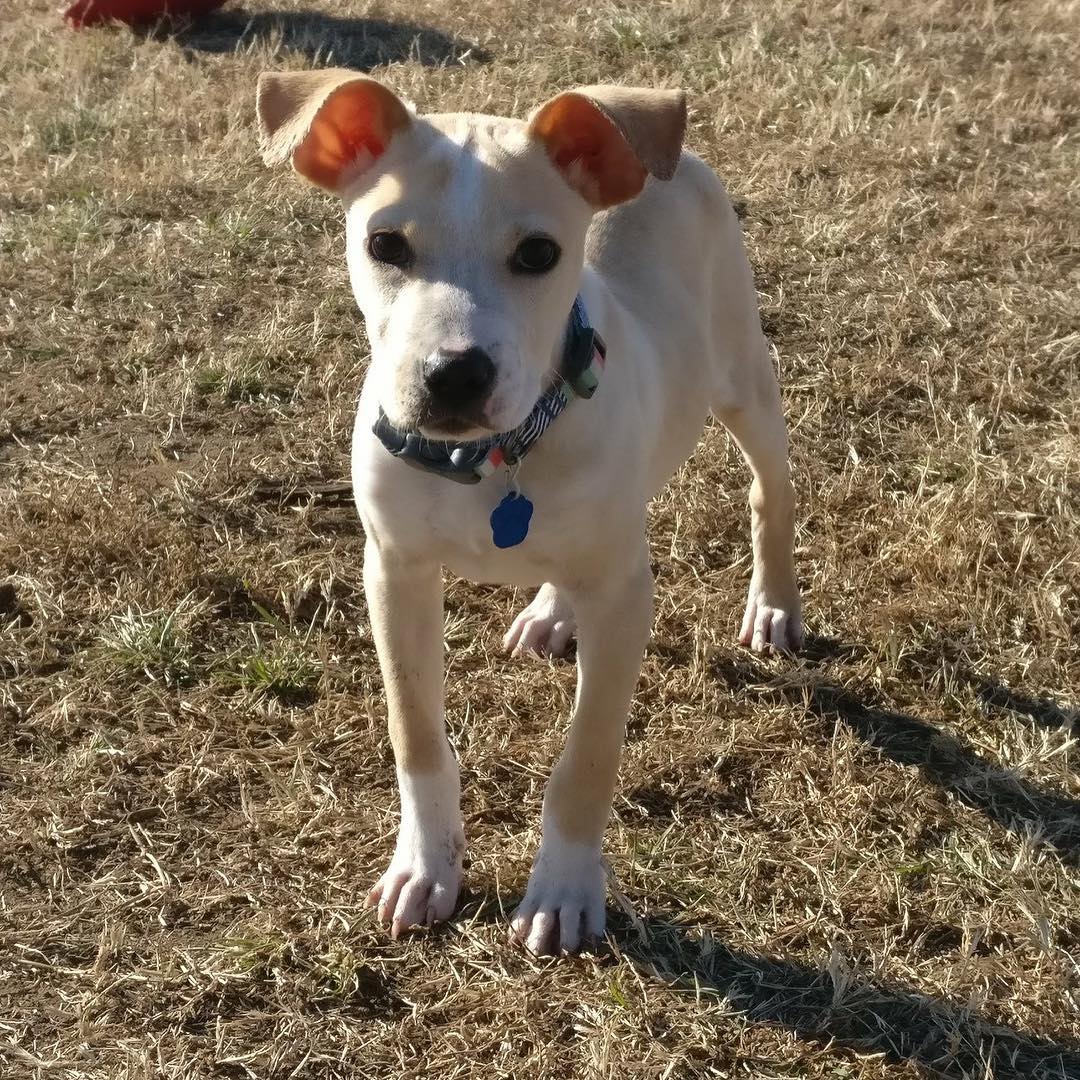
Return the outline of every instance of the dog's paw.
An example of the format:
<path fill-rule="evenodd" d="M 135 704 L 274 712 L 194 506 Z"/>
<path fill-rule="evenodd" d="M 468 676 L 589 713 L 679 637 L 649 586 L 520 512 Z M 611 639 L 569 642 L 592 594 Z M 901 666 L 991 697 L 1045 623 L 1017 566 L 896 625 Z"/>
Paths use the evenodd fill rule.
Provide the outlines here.
<path fill-rule="evenodd" d="M 503 640 L 503 649 L 515 656 L 527 654 L 543 657 L 565 657 L 570 642 L 576 631 L 576 625 L 571 607 L 564 601 L 555 587 L 545 583 L 530 604 L 520 612 Z"/>
<path fill-rule="evenodd" d="M 803 629 L 801 617 L 801 606 L 797 593 L 790 599 L 779 601 L 772 598 L 763 590 L 752 584 L 749 594 L 745 613 L 738 640 L 741 645 L 749 647 L 756 653 L 780 652 L 787 653 L 797 652 L 803 645 Z"/>
<path fill-rule="evenodd" d="M 532 871 L 524 899 L 511 920 L 511 935 L 536 956 L 576 952 L 584 940 L 598 939 L 604 935 L 606 882 L 600 850 L 597 846 L 569 842 L 548 834 L 543 841 Z"/>
<path fill-rule="evenodd" d="M 449 917 L 456 904 L 462 878 L 463 833 L 447 833 L 436 839 L 419 835 L 417 830 L 402 830 L 390 865 L 367 895 L 365 907 L 376 908 L 378 921 L 391 928 L 391 936 L 396 939 L 402 932 L 416 926 L 430 926 Z"/>

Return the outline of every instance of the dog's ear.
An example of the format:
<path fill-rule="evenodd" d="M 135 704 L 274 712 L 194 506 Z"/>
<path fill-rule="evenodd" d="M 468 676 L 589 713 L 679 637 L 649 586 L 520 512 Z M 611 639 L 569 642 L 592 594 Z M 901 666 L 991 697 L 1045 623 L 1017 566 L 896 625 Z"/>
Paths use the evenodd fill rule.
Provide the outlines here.
<path fill-rule="evenodd" d="M 563 93 L 541 106 L 529 119 L 529 134 L 543 142 L 548 154 L 570 185 L 598 210 L 634 198 L 641 190 L 649 173 L 662 180 L 673 177 L 680 157 L 687 116 L 685 96 L 682 91 L 629 88 L 616 86 L 589 86 Z"/>
<path fill-rule="evenodd" d="M 312 182 L 335 192 L 364 171 L 384 152 L 392 137 L 411 123 L 409 111 L 401 100 L 379 83 L 356 72 L 343 69 L 323 69 L 310 71 L 262 73 L 258 79 L 257 104 L 263 162 L 271 166 L 291 159 L 295 170 Z"/>

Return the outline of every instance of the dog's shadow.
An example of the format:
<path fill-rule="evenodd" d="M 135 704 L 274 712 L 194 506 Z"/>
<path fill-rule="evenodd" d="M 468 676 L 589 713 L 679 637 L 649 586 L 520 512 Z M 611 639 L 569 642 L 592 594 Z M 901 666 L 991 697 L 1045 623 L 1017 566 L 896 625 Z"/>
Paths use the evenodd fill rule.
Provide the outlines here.
<path fill-rule="evenodd" d="M 1052 846 L 1067 864 L 1080 867 L 1080 800 L 1045 788 L 980 755 L 959 737 L 925 720 L 868 703 L 851 691 L 811 676 L 792 685 L 779 680 L 754 659 L 717 661 L 713 669 L 717 677 L 742 694 L 781 697 L 821 721 L 824 733 L 833 729 L 838 721 L 887 758 L 900 765 L 917 767 L 925 779 L 1014 834 Z M 1011 690 L 1001 684 L 969 673 L 965 676 L 977 692 L 984 708 L 1005 709 L 1046 726 L 1069 727 L 1075 721 L 1075 714 L 1044 698 L 1032 698 Z"/>
<path fill-rule="evenodd" d="M 610 920 L 613 942 L 632 962 L 673 986 L 720 999 L 752 1021 L 779 1025 L 810 1041 L 845 1045 L 859 1052 L 881 1054 L 894 1065 L 909 1061 L 929 1076 L 955 1080 L 992 1075 L 1002 1080 L 1080 1080 L 1080 1054 L 1076 1049 L 989 1022 L 968 1010 L 911 991 L 856 977 L 840 962 L 820 969 L 798 962 L 733 951 L 702 928 L 689 929 L 663 913 L 640 919 L 630 913 Z M 895 764 L 918 767 L 925 778 L 1012 833 L 1052 846 L 1066 863 L 1080 867 L 1080 800 L 1038 786 L 977 753 L 960 738 L 931 723 L 868 703 L 854 693 L 817 677 L 817 667 L 866 655 L 865 647 L 821 638 L 809 640 L 803 654 L 808 676 L 788 685 L 758 660 L 742 654 L 716 662 L 713 674 L 743 695 L 780 696 L 820 721 L 824 738 L 840 723 Z M 1048 728 L 1074 729 L 1078 713 L 1044 697 L 1033 697 L 977 674 L 961 672 L 985 709 L 1003 711 Z"/>
<path fill-rule="evenodd" d="M 607 907 L 608 940 L 598 948 L 600 963 L 609 964 L 621 955 L 647 976 L 705 1002 L 721 1003 L 753 1023 L 771 1024 L 789 1030 L 804 1041 L 847 1048 L 861 1054 L 878 1054 L 891 1064 L 911 1063 L 934 1080 L 968 1080 L 972 1077 L 993 1076 L 999 1080 L 1075 1080 L 1080 1077 L 1079 1049 L 985 1020 L 969 1009 L 904 988 L 860 976 L 838 957 L 823 967 L 729 948 L 704 927 L 681 924 L 669 913 L 657 910 L 640 919 L 623 900 L 622 910 Z M 508 913 L 499 902 L 497 889 L 464 892 L 458 919 L 431 932 L 440 938 L 459 934 L 461 921 L 484 927 L 504 923 Z"/>
<path fill-rule="evenodd" d="M 908 990 L 861 979 L 837 961 L 824 968 L 732 950 L 705 930 L 683 927 L 661 913 L 644 919 L 618 917 L 613 922 L 611 941 L 638 968 L 676 988 L 727 1004 L 751 1021 L 779 1025 L 805 1040 L 823 1044 L 839 1044 L 864 1054 L 880 1054 L 892 1064 L 913 1063 L 929 1076 L 950 1080 L 992 1075 L 999 1080 L 1071 1080 L 1080 1076 L 1080 1054 L 1077 1050 L 1006 1027 L 993 1025 L 968 1010 Z"/>
<path fill-rule="evenodd" d="M 995 680 L 986 677 L 968 673 L 967 678 L 975 687 L 981 705 L 988 713 L 1001 712 L 1033 721 L 1042 727 L 1050 729 L 1074 729 L 1080 726 L 1080 709 L 1067 708 L 1046 697 L 1040 696 L 1033 697 L 1013 689 Z"/>
<path fill-rule="evenodd" d="M 486 61 L 489 55 L 475 44 L 460 40 L 435 28 L 405 22 L 371 18 L 345 18 L 311 10 L 247 11 L 243 8 L 231 6 L 192 21 L 164 21 L 132 27 L 133 32 L 144 39 L 172 41 L 185 49 L 212 54 L 224 54 L 256 47 L 268 47 L 276 51 L 300 53 L 316 64 L 342 66 L 365 71 L 388 63 L 412 60 L 426 66 Z"/>

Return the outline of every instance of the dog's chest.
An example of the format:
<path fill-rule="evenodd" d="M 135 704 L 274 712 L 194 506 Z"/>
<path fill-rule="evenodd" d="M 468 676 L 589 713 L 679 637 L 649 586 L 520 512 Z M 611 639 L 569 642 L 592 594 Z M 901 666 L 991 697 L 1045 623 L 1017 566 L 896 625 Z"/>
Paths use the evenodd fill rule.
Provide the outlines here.
<path fill-rule="evenodd" d="M 561 483 L 530 459 L 525 462 L 512 482 L 505 469 L 475 484 L 461 484 L 423 472 L 390 457 L 382 446 L 364 432 L 354 443 L 353 478 L 357 506 L 366 530 L 376 534 L 380 544 L 387 544 L 404 554 L 433 559 L 460 576 L 476 582 L 493 582 L 527 586 L 543 583 L 564 560 L 568 541 L 581 527 L 575 525 L 573 507 L 581 502 L 574 484 Z M 517 503 L 509 524 L 499 521 L 500 505 L 518 492 L 532 504 L 527 529 L 521 529 L 521 503 Z M 522 531 L 521 541 L 501 548 L 496 541 L 516 540 Z"/>
<path fill-rule="evenodd" d="M 479 484 L 465 487 L 443 481 L 427 505 L 424 515 L 424 526 L 433 548 L 443 564 L 458 575 L 479 582 L 495 582 L 527 586 L 540 584 L 551 576 L 552 567 L 562 560 L 567 524 L 567 509 L 559 493 L 544 485 L 512 487 L 505 475 L 497 475 Z"/>

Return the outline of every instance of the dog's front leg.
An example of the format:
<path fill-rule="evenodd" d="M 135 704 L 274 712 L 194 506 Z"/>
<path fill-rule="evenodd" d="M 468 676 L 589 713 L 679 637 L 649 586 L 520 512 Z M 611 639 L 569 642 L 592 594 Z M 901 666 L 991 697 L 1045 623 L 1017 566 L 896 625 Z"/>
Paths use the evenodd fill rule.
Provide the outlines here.
<path fill-rule="evenodd" d="M 617 571 L 610 565 L 600 574 L 567 590 L 578 619 L 578 690 L 566 746 L 552 773 L 544 800 L 542 839 L 525 896 L 512 921 L 514 936 L 536 954 L 576 950 L 583 934 L 594 938 L 604 933 L 606 884 L 601 856 L 602 837 L 609 818 L 630 701 L 635 688 L 652 621 L 653 587 L 643 539 L 639 551 Z"/>
<path fill-rule="evenodd" d="M 368 895 L 367 907 L 377 907 L 379 921 L 391 925 L 393 937 L 413 925 L 428 925 L 448 917 L 454 909 L 461 881 L 464 838 L 460 808 L 460 771 L 446 739 L 443 700 L 443 624 L 441 567 L 435 563 L 401 562 L 369 539 L 365 552 L 364 581 L 371 623 L 386 694 L 390 737 L 394 752 L 401 800 L 401 818 L 395 851 L 391 864 Z"/>

